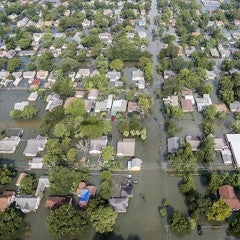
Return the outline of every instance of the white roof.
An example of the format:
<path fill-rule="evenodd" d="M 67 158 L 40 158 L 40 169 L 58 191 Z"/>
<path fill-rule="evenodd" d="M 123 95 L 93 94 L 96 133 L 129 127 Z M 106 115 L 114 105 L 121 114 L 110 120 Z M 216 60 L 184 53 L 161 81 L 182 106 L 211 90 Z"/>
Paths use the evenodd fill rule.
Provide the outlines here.
<path fill-rule="evenodd" d="M 28 101 L 36 101 L 38 99 L 38 95 L 37 91 L 33 91 L 35 92 L 31 92 L 28 98 Z"/>
<path fill-rule="evenodd" d="M 0 140 L 0 153 L 14 153 L 14 152 L 20 141 L 21 140 L 20 137 L 16 136 L 12 136 L 10 137 L 6 137 L 2 140 Z"/>
<path fill-rule="evenodd" d="M 226 134 L 226 137 L 228 141 L 230 144 L 231 149 L 233 157 L 235 162 L 238 167 L 240 166 L 240 134 Z"/>
<path fill-rule="evenodd" d="M 21 101 L 23 102 L 19 102 L 15 103 L 14 108 L 14 110 L 18 110 L 23 111 L 24 107 L 29 105 L 29 102 L 27 101 Z"/>
<path fill-rule="evenodd" d="M 33 161 L 29 161 L 28 164 L 30 165 L 31 169 L 41 169 L 42 168 L 44 163 L 43 162 L 43 157 L 36 157 L 31 160 Z"/>

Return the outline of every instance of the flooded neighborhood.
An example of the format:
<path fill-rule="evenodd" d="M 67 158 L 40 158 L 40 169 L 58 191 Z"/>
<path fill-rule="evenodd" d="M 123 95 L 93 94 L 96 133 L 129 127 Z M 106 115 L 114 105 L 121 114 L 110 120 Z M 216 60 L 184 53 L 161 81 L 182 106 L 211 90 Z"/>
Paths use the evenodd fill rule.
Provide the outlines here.
<path fill-rule="evenodd" d="M 55 239 L 112 240 L 238 239 L 240 235 L 240 150 L 240 3 L 236 0 L 225 1 L 215 0 L 194 1 L 168 0 L 130 0 L 126 1 L 98 0 L 87 1 L 83 0 L 64 1 L 56 0 L 0 1 L 0 86 L 0 239 L 49 240 Z"/>

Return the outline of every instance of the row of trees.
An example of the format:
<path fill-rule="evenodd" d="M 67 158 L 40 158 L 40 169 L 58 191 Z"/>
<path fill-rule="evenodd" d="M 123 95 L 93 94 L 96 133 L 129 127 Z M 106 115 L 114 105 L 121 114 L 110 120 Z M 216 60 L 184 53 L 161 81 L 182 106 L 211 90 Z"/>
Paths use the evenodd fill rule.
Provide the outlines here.
<path fill-rule="evenodd" d="M 20 110 L 15 110 L 15 109 L 10 111 L 10 116 L 14 119 L 28 119 L 26 120 L 34 118 L 37 114 L 39 110 L 35 105 L 28 105 L 24 107 L 22 111 Z"/>

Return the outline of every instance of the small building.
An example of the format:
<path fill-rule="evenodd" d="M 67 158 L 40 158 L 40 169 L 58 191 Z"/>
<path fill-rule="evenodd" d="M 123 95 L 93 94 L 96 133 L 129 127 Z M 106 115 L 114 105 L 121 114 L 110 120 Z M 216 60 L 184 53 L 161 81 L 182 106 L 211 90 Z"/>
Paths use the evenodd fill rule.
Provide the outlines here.
<path fill-rule="evenodd" d="M 43 176 L 40 177 L 38 183 L 38 185 L 36 191 L 35 196 L 39 196 L 42 195 L 43 191 L 44 193 L 45 188 L 51 187 L 50 186 L 50 184 L 48 176 L 43 175 Z"/>
<path fill-rule="evenodd" d="M 85 106 L 84 107 L 87 113 L 90 113 L 94 107 L 94 100 L 85 100 Z"/>
<path fill-rule="evenodd" d="M 91 21 L 85 18 L 82 23 L 82 27 L 86 28 L 91 26 Z"/>
<path fill-rule="evenodd" d="M 48 71 L 39 70 L 38 72 L 37 70 L 37 78 L 43 80 L 47 79 L 47 77 L 49 73 Z"/>
<path fill-rule="evenodd" d="M 167 70 L 166 69 L 163 73 L 163 77 L 164 79 L 168 79 L 174 77 L 176 75 L 175 72 Z"/>
<path fill-rule="evenodd" d="M 235 101 L 231 103 L 230 103 L 229 107 L 231 111 L 232 112 L 236 112 L 240 111 L 240 101 Z"/>
<path fill-rule="evenodd" d="M 167 106 L 167 105 L 172 106 L 178 106 L 179 105 L 178 102 L 178 96 L 174 95 L 170 96 L 166 97 L 168 98 L 163 98 L 164 105 Z"/>
<path fill-rule="evenodd" d="M 211 98 L 210 98 L 209 94 L 203 94 L 203 98 L 198 98 L 194 99 L 196 100 L 196 103 L 198 111 L 203 111 L 203 109 L 204 109 L 208 106 L 212 104 Z"/>
<path fill-rule="evenodd" d="M 192 103 L 193 106 L 195 104 L 195 100 L 193 95 L 193 91 L 190 89 L 183 89 L 181 92 L 182 97 L 185 99 L 190 99 Z"/>
<path fill-rule="evenodd" d="M 99 94 L 99 90 L 97 89 L 91 89 L 90 91 L 89 89 L 88 98 L 87 96 L 88 100 L 97 100 L 98 94 Z"/>
<path fill-rule="evenodd" d="M 100 154 L 102 153 L 102 149 L 107 146 L 107 136 L 102 136 L 102 137 L 94 139 L 91 139 L 90 141 L 90 145 L 89 154 Z"/>
<path fill-rule="evenodd" d="M 90 69 L 79 69 L 79 70 L 76 74 L 75 78 L 86 78 L 90 76 Z"/>
<path fill-rule="evenodd" d="M 229 149 L 228 148 L 227 144 L 224 138 L 214 138 L 214 150 L 216 151 L 220 151 L 225 149 Z"/>
<path fill-rule="evenodd" d="M 40 135 L 39 135 L 35 138 L 31 138 L 27 141 L 27 145 L 23 153 L 25 156 L 30 157 L 35 157 L 38 153 L 39 152 L 44 150 L 47 142 L 47 137 L 44 137 Z"/>
<path fill-rule="evenodd" d="M 41 82 L 39 79 L 34 79 L 31 83 L 29 87 L 32 88 L 30 89 L 36 88 L 40 86 Z"/>
<path fill-rule="evenodd" d="M 27 100 L 33 102 L 34 102 L 38 99 L 38 95 L 37 91 L 33 91 L 35 92 L 31 92 Z"/>
<path fill-rule="evenodd" d="M 14 110 L 18 110 L 23 111 L 24 107 L 29 105 L 29 102 L 27 101 L 21 101 L 23 102 L 18 102 L 14 104 Z"/>
<path fill-rule="evenodd" d="M 0 196 L 0 212 L 4 212 L 15 200 L 15 191 L 4 191 Z"/>
<path fill-rule="evenodd" d="M 132 81 L 134 81 L 139 90 L 140 89 L 144 89 L 145 87 L 145 82 L 144 75 L 143 71 L 142 71 L 138 69 L 139 70 L 132 71 Z"/>
<path fill-rule="evenodd" d="M 72 202 L 72 197 L 70 196 L 51 196 L 47 198 L 45 205 L 46 208 L 50 209 L 54 209 L 59 207 L 63 205 L 70 205 Z"/>
<path fill-rule="evenodd" d="M 21 209 L 21 210 L 23 213 L 36 212 L 40 204 L 40 202 L 41 198 L 39 197 L 28 195 L 30 196 L 26 195 L 28 196 L 16 196 L 15 200 L 16 204 L 16 208 Z"/>
<path fill-rule="evenodd" d="M 43 157 L 36 157 L 31 160 L 33 161 L 29 161 L 28 164 L 29 165 L 31 169 L 42 169 L 44 164 L 43 159 Z"/>
<path fill-rule="evenodd" d="M 217 49 L 215 48 L 211 48 L 210 51 L 211 56 L 214 58 L 219 58 L 220 56 Z"/>
<path fill-rule="evenodd" d="M 134 158 L 129 161 L 128 162 L 128 170 L 131 171 L 140 171 L 141 169 L 142 160 L 138 158 Z"/>
<path fill-rule="evenodd" d="M 35 78 L 36 74 L 36 72 L 34 71 L 23 71 L 23 78 L 26 79 L 31 79 Z"/>
<path fill-rule="evenodd" d="M 192 151 L 197 151 L 200 146 L 201 142 L 201 141 L 200 137 L 197 137 L 188 135 L 187 137 L 186 135 L 186 143 L 189 143 L 191 145 Z"/>
<path fill-rule="evenodd" d="M 75 97 L 78 98 L 83 98 L 84 96 L 84 91 L 75 91 Z"/>
<path fill-rule="evenodd" d="M 216 73 L 215 75 L 214 71 L 207 71 L 206 69 L 206 80 L 215 80 L 216 78 Z"/>
<path fill-rule="evenodd" d="M 24 173 L 21 173 L 18 177 L 15 185 L 18 187 L 20 186 L 23 179 L 28 176 L 28 174 L 23 172 Z"/>
<path fill-rule="evenodd" d="M 110 33 L 106 32 L 104 33 L 99 33 L 98 35 L 99 39 L 107 44 L 111 44 L 112 42 L 112 37 Z"/>
<path fill-rule="evenodd" d="M 79 203 L 80 207 L 85 208 L 87 205 L 90 197 L 94 197 L 96 193 L 96 187 L 92 185 L 88 185 L 88 187 L 84 182 L 80 182 L 77 189 L 75 194 L 79 197 Z"/>
<path fill-rule="evenodd" d="M 20 137 L 16 136 L 12 136 L 10 137 L 5 137 L 4 139 L 0 140 L 0 153 L 10 154 L 15 152 L 16 149 L 21 140 Z"/>
<path fill-rule="evenodd" d="M 194 111 L 191 99 L 181 99 L 181 106 L 184 113 L 192 112 Z"/>
<path fill-rule="evenodd" d="M 126 112 L 127 106 L 127 100 L 123 99 L 119 99 L 121 100 L 114 100 L 112 106 L 112 110 L 110 110 L 114 113 L 121 112 Z"/>
<path fill-rule="evenodd" d="M 140 110 L 140 107 L 139 107 L 137 102 L 128 102 L 128 105 L 127 110 L 129 113 L 136 112 Z"/>
<path fill-rule="evenodd" d="M 239 148 L 240 144 L 240 134 L 226 134 L 226 138 L 230 147 L 230 149 L 232 153 L 233 159 L 237 167 L 240 167 L 240 146 Z"/>
<path fill-rule="evenodd" d="M 228 205 L 231 209 L 232 211 L 236 211 L 240 209 L 240 203 L 239 199 L 238 199 L 233 187 L 229 185 L 224 185 L 219 187 L 219 192 L 220 198 L 225 200 Z"/>
<path fill-rule="evenodd" d="M 123 183 L 121 187 L 120 197 L 123 198 L 127 198 L 125 197 L 129 198 L 133 196 L 133 185 L 131 183 L 125 182 L 127 183 Z"/>
<path fill-rule="evenodd" d="M 9 50 L 6 54 L 6 57 L 10 59 L 14 57 L 17 53 L 14 49 Z"/>
<path fill-rule="evenodd" d="M 124 139 L 118 141 L 117 146 L 117 156 L 134 156 L 135 152 L 135 139 L 131 138 L 131 139 L 124 138 Z"/>
<path fill-rule="evenodd" d="M 45 109 L 46 111 L 50 111 L 51 112 L 54 108 L 58 106 L 62 106 L 63 104 L 63 100 L 61 100 L 59 95 L 57 94 L 53 94 L 52 96 L 52 94 L 48 96 L 46 100 L 48 103 Z"/>
<path fill-rule="evenodd" d="M 228 149 L 223 149 L 225 150 L 221 150 L 221 154 L 222 158 L 224 164 L 229 165 L 231 165 L 233 163 L 233 159 L 231 151 Z"/>
<path fill-rule="evenodd" d="M 117 71 L 111 71 L 107 73 L 106 76 L 110 81 L 111 82 L 115 82 L 119 80 L 120 80 L 121 76 L 121 73 Z"/>
<path fill-rule="evenodd" d="M 128 206 L 129 198 L 114 197 L 115 198 L 112 198 L 108 199 L 110 205 L 114 210 L 115 212 L 120 213 L 126 213 L 127 211 Z"/>
<path fill-rule="evenodd" d="M 174 153 L 178 151 L 180 147 L 180 138 L 178 137 L 172 137 L 167 139 L 167 143 L 168 153 Z"/>

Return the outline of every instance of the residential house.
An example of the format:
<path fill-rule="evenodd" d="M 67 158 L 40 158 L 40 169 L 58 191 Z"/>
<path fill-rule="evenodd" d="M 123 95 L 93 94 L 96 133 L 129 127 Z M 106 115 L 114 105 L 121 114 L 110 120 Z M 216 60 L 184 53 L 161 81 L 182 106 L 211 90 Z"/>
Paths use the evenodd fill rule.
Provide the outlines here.
<path fill-rule="evenodd" d="M 206 70 L 206 80 L 215 80 L 216 78 L 216 73 L 215 75 L 214 71 L 210 71 Z"/>
<path fill-rule="evenodd" d="M 186 135 L 186 143 L 189 143 L 191 145 L 192 151 L 197 151 L 200 146 L 201 142 L 201 139 L 198 137 L 196 137 L 188 135 L 187 137 Z"/>
<path fill-rule="evenodd" d="M 106 76 L 108 79 L 109 77 L 110 82 L 115 82 L 119 80 L 120 80 L 121 76 L 121 73 L 117 71 L 111 71 L 107 73 Z"/>
<path fill-rule="evenodd" d="M 191 56 L 196 50 L 197 49 L 193 46 L 190 47 L 186 46 L 185 49 L 185 53 L 187 57 L 191 57 Z"/>
<path fill-rule="evenodd" d="M 21 20 L 17 22 L 17 27 L 20 28 L 24 27 L 28 22 L 30 20 L 26 17 Z"/>
<path fill-rule="evenodd" d="M 220 151 L 226 149 L 228 149 L 228 147 L 226 142 L 224 138 L 214 138 L 214 150 L 216 151 Z M 211 135 L 209 136 L 213 137 L 213 135 Z"/>
<path fill-rule="evenodd" d="M 7 80 L 8 76 L 9 78 L 10 73 L 7 71 L 0 71 L 0 79 L 5 80 Z"/>
<path fill-rule="evenodd" d="M 94 100 L 85 100 L 85 109 L 87 113 L 89 113 L 93 110 L 94 106 Z"/>
<path fill-rule="evenodd" d="M 118 141 L 117 146 L 117 156 L 134 156 L 135 152 L 135 139 L 129 139 L 125 138 L 123 139 Z"/>
<path fill-rule="evenodd" d="M 240 202 L 235 192 L 233 187 L 229 185 L 224 185 L 219 187 L 219 194 L 221 199 L 224 199 L 227 204 L 231 209 L 232 211 L 236 211 L 240 209 Z"/>
<path fill-rule="evenodd" d="M 6 56 L 7 52 L 4 50 L 0 50 L 0 58 L 4 58 Z"/>
<path fill-rule="evenodd" d="M 35 138 L 31 138 L 27 141 L 27 145 L 23 153 L 25 156 L 29 157 L 33 157 L 37 156 L 38 152 L 40 152 L 44 150 L 47 142 L 47 137 L 44 137 L 40 135 L 39 135 Z"/>
<path fill-rule="evenodd" d="M 240 134 L 226 134 L 226 138 L 232 154 L 233 158 L 234 161 L 237 167 L 240 167 L 240 146 L 239 148 L 240 144 Z"/>
<path fill-rule="evenodd" d="M 127 211 L 128 204 L 129 200 L 129 198 L 113 197 L 115 198 L 112 198 L 108 199 L 110 205 L 114 210 L 115 212 L 120 213 L 126 213 Z"/>
<path fill-rule="evenodd" d="M 138 69 L 139 70 L 132 71 L 132 81 L 136 82 L 136 87 L 137 85 L 138 89 L 144 89 L 145 87 L 145 82 L 144 75 L 143 71 L 142 71 Z"/>
<path fill-rule="evenodd" d="M 44 176 L 44 175 L 40 177 L 38 183 L 38 185 L 36 191 L 35 196 L 39 196 L 42 195 L 43 191 L 44 193 L 45 188 L 51 187 L 50 186 L 50 184 L 48 176 Z"/>
<path fill-rule="evenodd" d="M 85 28 L 92 26 L 91 25 L 91 21 L 86 18 L 85 18 L 82 23 L 82 27 Z"/>
<path fill-rule="evenodd" d="M 215 108 L 216 108 L 216 112 L 223 112 L 227 113 L 228 111 L 228 110 L 227 106 L 223 103 L 218 103 L 220 104 L 214 104 Z"/>
<path fill-rule="evenodd" d="M 128 105 L 127 110 L 129 113 L 136 112 L 140 110 L 140 107 L 139 107 L 137 102 L 128 102 Z"/>
<path fill-rule="evenodd" d="M 125 197 L 129 198 L 133 196 L 133 186 L 132 184 L 128 182 L 124 182 L 121 186 L 121 190 L 120 195 L 121 198 L 127 198 Z"/>
<path fill-rule="evenodd" d="M 107 145 L 107 136 L 102 136 L 102 137 L 94 139 L 91 139 L 90 141 L 90 145 L 89 154 L 100 154 L 102 153 L 102 149 L 106 147 Z"/>
<path fill-rule="evenodd" d="M 84 91 L 75 91 L 75 98 L 83 98 L 84 96 Z"/>
<path fill-rule="evenodd" d="M 163 73 L 163 77 L 164 79 L 168 79 L 174 77 L 176 75 L 175 72 L 169 70 L 165 70 Z"/>
<path fill-rule="evenodd" d="M 170 96 L 167 97 L 169 98 L 163 98 L 164 105 L 167 106 L 167 105 L 172 106 L 178 106 L 179 105 L 178 102 L 178 96 L 174 95 Z"/>
<path fill-rule="evenodd" d="M 31 160 L 33 161 L 29 161 L 28 164 L 30 167 L 30 169 L 42 169 L 44 164 L 43 159 L 43 157 L 35 157 Z"/>
<path fill-rule="evenodd" d="M 178 137 L 172 137 L 167 139 L 167 143 L 168 153 L 173 153 L 177 152 L 180 148 L 180 138 Z"/>
<path fill-rule="evenodd" d="M 195 99 L 198 111 L 203 111 L 203 109 L 210 105 L 212 105 L 212 102 L 210 97 L 209 94 L 203 94 L 203 98 L 197 98 Z"/>
<path fill-rule="evenodd" d="M 37 78 L 42 80 L 46 80 L 49 73 L 48 71 L 39 70 L 38 72 L 37 70 Z"/>
<path fill-rule="evenodd" d="M 189 99 L 181 99 L 181 107 L 184 113 L 192 112 L 194 111 L 192 103 L 193 102 Z"/>
<path fill-rule="evenodd" d="M 22 76 L 23 76 L 22 72 L 13 72 L 12 75 L 15 79 L 13 83 L 14 86 L 17 87 L 23 78 Z"/>
<path fill-rule="evenodd" d="M 138 158 L 134 158 L 129 161 L 128 162 L 128 170 L 131 171 L 140 171 L 141 169 L 142 160 Z"/>
<path fill-rule="evenodd" d="M 12 136 L 10 137 L 6 137 L 1 140 L 0 141 L 0 153 L 10 154 L 15 152 L 16 148 L 20 142 L 21 141 L 20 137 L 16 136 Z"/>
<path fill-rule="evenodd" d="M 24 196 L 16 196 L 15 200 L 16 204 L 16 208 L 20 208 L 23 213 L 36 212 L 40 204 L 40 202 L 41 198 L 39 197 L 28 195 Z"/>
<path fill-rule="evenodd" d="M 14 110 L 18 110 L 23 111 L 24 107 L 29 105 L 29 102 L 27 101 L 21 101 L 23 102 L 18 102 L 14 104 Z"/>
<path fill-rule="evenodd" d="M 48 82 L 53 83 L 55 82 L 55 74 L 52 72 L 51 72 L 48 78 Z"/>
<path fill-rule="evenodd" d="M 59 95 L 57 94 L 52 94 L 48 96 L 46 100 L 48 103 L 45 109 L 45 110 L 52 111 L 55 107 L 60 106 L 62 106 L 63 102 L 63 100 L 61 100 Z"/>
<path fill-rule="evenodd" d="M 79 201 L 79 206 L 83 208 L 87 206 L 88 202 L 90 197 L 94 197 L 96 193 L 96 187 L 92 185 L 88 185 L 88 187 L 84 182 L 80 182 L 75 194 L 80 198 Z"/>
<path fill-rule="evenodd" d="M 185 89 L 181 91 L 181 94 L 183 98 L 187 100 L 191 100 L 193 106 L 195 103 L 194 96 L 193 95 L 193 91 L 190 89 Z"/>
<path fill-rule="evenodd" d="M 40 42 L 40 41 L 42 37 L 42 33 L 33 33 L 32 35 L 34 43 L 35 42 Z"/>
<path fill-rule="evenodd" d="M 31 83 L 29 87 L 32 89 L 35 88 L 39 87 L 39 86 L 41 83 L 42 82 L 38 79 L 33 79 L 35 80 L 31 81 Z"/>
<path fill-rule="evenodd" d="M 236 112 L 240 111 L 240 101 L 235 101 L 231 103 L 230 103 L 229 107 L 231 111 L 232 112 Z"/>
<path fill-rule="evenodd" d="M 27 57 L 34 55 L 35 55 L 36 51 L 34 50 L 25 50 L 17 49 L 18 48 L 14 49 L 17 50 L 21 51 L 17 54 L 22 57 L 23 56 L 29 56 Z"/>
<path fill-rule="evenodd" d="M 97 89 L 91 89 L 90 91 L 89 89 L 88 98 L 87 96 L 88 100 L 97 100 L 98 94 L 99 94 L 99 90 Z"/>
<path fill-rule="evenodd" d="M 123 99 L 119 99 L 121 100 L 114 100 L 112 105 L 112 109 L 111 110 L 113 114 L 117 113 L 118 112 L 126 112 L 127 104 L 127 100 Z"/>
<path fill-rule="evenodd" d="M 108 108 L 107 110 L 107 100 L 103 101 L 96 101 L 95 106 L 94 112 L 95 111 L 97 113 L 103 112 L 107 112 Z"/>
<path fill-rule="evenodd" d="M 30 95 L 29 95 L 27 100 L 33 102 L 34 102 L 38 99 L 38 95 L 37 91 L 33 91 L 35 92 L 31 92 Z"/>
<path fill-rule="evenodd" d="M 112 42 L 112 37 L 110 33 L 106 32 L 104 33 L 99 33 L 98 35 L 99 39 L 107 44 L 111 44 Z"/>
<path fill-rule="evenodd" d="M 70 196 L 49 196 L 46 201 L 45 206 L 47 208 L 51 210 L 52 209 L 54 209 L 59 207 L 63 205 L 71 205 L 72 201 L 72 197 Z"/>
<path fill-rule="evenodd" d="M 79 69 L 79 70 L 76 74 L 75 78 L 85 78 L 90 76 L 90 69 Z"/>
<path fill-rule="evenodd" d="M 144 31 L 138 31 L 138 36 L 141 38 L 147 38 L 147 33 Z"/>
<path fill-rule="evenodd" d="M 26 79 L 34 79 L 36 75 L 36 72 L 34 71 L 23 71 L 23 78 Z"/>
<path fill-rule="evenodd" d="M 15 56 L 17 52 L 14 50 L 13 49 L 9 50 L 6 54 L 6 57 L 10 59 L 14 57 Z"/>
<path fill-rule="evenodd" d="M 219 58 L 220 56 L 217 49 L 215 48 L 211 48 L 210 51 L 211 56 L 214 58 Z"/>
<path fill-rule="evenodd" d="M 4 212 L 15 200 L 15 191 L 4 191 L 0 196 L 0 212 Z"/>
<path fill-rule="evenodd" d="M 104 9 L 103 11 L 103 15 L 106 16 L 112 17 L 113 15 L 113 11 L 110 9 Z"/>

